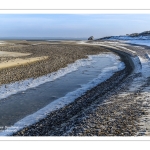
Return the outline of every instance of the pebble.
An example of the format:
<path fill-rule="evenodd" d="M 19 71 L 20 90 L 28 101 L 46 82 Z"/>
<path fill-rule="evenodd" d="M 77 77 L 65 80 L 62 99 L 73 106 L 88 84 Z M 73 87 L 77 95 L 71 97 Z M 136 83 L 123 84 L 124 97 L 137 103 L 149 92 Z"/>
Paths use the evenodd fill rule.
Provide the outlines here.
<path fill-rule="evenodd" d="M 143 107 L 147 107 L 148 106 L 148 102 L 143 102 L 142 105 Z"/>
<path fill-rule="evenodd" d="M 78 59 L 87 58 L 87 55 L 100 54 L 98 53 L 104 52 L 108 52 L 108 50 L 101 48 L 97 46 L 91 46 L 79 45 L 73 44 L 75 45 L 65 44 L 44 44 L 44 43 L 40 45 L 35 45 L 34 48 L 31 44 L 21 45 L 16 44 L 13 46 L 9 46 L 8 44 L 3 46 L 0 46 L 0 51 L 17 52 L 27 53 L 31 53 L 31 55 L 27 56 L 21 58 L 27 58 L 44 56 L 48 56 L 50 57 L 46 60 L 39 61 L 28 65 L 24 65 L 17 67 L 9 68 L 0 70 L 0 83 L 2 84 L 6 84 L 8 83 L 26 79 L 31 78 L 37 78 L 37 77 L 57 71 L 58 69 L 66 67 L 67 65 L 74 62 Z M 14 59 L 13 57 L 5 57 L 5 61 L 11 60 Z M 4 62 L 4 58 L 0 57 L 0 62 Z M 20 57 L 16 57 L 16 58 L 20 58 Z"/>

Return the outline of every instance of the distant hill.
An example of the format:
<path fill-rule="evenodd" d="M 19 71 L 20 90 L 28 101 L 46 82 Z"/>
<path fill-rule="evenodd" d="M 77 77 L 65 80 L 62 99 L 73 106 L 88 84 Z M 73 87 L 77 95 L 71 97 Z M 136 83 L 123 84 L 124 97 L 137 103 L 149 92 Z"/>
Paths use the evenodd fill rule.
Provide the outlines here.
<path fill-rule="evenodd" d="M 132 37 L 145 36 L 150 36 L 150 31 L 143 31 L 145 32 L 137 33 L 127 34 L 127 35 Z"/>
<path fill-rule="evenodd" d="M 129 34 L 118 36 L 109 36 L 98 39 L 99 40 L 150 40 L 150 31 L 146 31 L 139 33 L 135 33 Z"/>

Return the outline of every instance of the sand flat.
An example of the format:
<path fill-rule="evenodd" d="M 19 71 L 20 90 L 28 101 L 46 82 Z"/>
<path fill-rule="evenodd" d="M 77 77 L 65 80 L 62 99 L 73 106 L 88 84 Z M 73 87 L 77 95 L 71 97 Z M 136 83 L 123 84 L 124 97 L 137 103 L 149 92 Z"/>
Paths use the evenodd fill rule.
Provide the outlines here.
<path fill-rule="evenodd" d="M 40 57 L 37 57 L 24 59 L 18 58 L 14 60 L 10 60 L 6 62 L 7 61 L 0 63 L 0 69 L 8 68 L 17 66 L 24 65 L 39 61 L 43 60 L 48 58 L 48 56 L 44 56 Z"/>
<path fill-rule="evenodd" d="M 14 52 L 0 51 L 0 57 L 18 57 L 31 55 L 31 53 L 24 53 Z"/>

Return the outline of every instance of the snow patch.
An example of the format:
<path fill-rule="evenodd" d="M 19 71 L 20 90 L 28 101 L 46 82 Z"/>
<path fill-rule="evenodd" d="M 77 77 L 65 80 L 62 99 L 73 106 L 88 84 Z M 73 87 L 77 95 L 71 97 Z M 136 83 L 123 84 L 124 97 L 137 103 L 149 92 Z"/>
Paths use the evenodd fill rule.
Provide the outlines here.
<path fill-rule="evenodd" d="M 125 43 L 129 43 L 134 44 L 143 45 L 150 46 L 150 36 L 140 36 L 136 37 L 124 36 L 114 36 L 112 37 L 108 38 L 110 39 L 105 39 L 106 41 L 113 40 L 117 40 L 121 41 L 119 40 L 125 41 Z"/>
<path fill-rule="evenodd" d="M 127 43 L 136 44 L 141 45 L 150 46 L 150 39 L 148 40 L 131 40 L 125 42 Z"/>
<path fill-rule="evenodd" d="M 108 39 L 109 40 L 150 40 L 150 36 L 139 36 L 135 37 L 127 36 L 113 36 L 109 38 Z M 107 39 L 106 39 L 106 40 L 107 40 Z"/>
<path fill-rule="evenodd" d="M 134 63 L 134 73 L 138 73 L 141 72 L 142 67 L 141 62 L 138 56 L 134 57 L 129 57 L 131 58 L 133 63 Z"/>
<path fill-rule="evenodd" d="M 149 59 L 145 59 L 141 57 L 139 57 L 140 61 L 142 65 L 142 75 L 147 78 L 148 77 L 150 76 L 150 60 Z M 148 53 L 147 56 L 149 57 Z"/>

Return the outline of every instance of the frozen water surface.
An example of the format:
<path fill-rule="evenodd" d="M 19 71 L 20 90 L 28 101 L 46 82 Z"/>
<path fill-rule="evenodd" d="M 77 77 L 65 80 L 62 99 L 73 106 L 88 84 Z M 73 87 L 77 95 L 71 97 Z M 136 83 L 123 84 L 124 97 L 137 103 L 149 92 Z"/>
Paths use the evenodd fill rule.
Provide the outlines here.
<path fill-rule="evenodd" d="M 0 134 L 0 135 L 11 134 L 15 130 L 21 129 L 25 126 L 36 122 L 40 119 L 45 118 L 46 114 L 63 106 L 72 102 L 77 98 L 82 95 L 88 90 L 109 78 L 117 71 L 121 70 L 125 67 L 123 62 L 119 62 L 119 57 L 111 53 L 106 53 L 108 54 L 103 54 L 90 56 L 86 59 L 79 60 L 73 64 L 68 65 L 67 67 L 56 72 L 45 76 L 40 77 L 37 79 L 29 79 L 21 82 L 14 82 L 16 83 L 1 86 L 0 113 L 0 127 L 6 126 L 10 127 Z M 74 64 L 78 63 L 78 65 Z"/>

